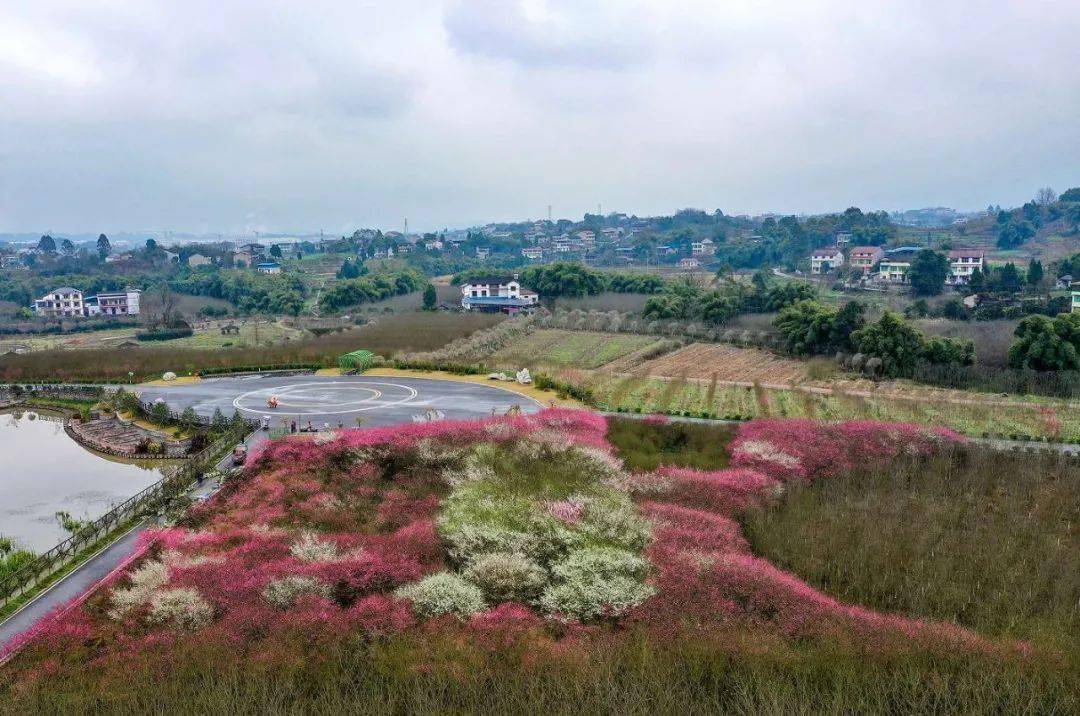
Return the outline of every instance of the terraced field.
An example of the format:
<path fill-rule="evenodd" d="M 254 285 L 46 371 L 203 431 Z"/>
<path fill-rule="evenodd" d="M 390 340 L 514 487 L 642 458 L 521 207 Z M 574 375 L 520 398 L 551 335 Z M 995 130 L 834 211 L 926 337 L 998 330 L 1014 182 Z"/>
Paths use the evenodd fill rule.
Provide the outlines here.
<path fill-rule="evenodd" d="M 491 357 L 495 364 L 516 367 L 531 367 L 543 365 L 558 367 L 573 367 L 589 369 L 598 368 L 618 359 L 648 348 L 659 342 L 656 337 L 639 335 L 555 330 L 538 330 L 522 340 L 501 349 Z"/>

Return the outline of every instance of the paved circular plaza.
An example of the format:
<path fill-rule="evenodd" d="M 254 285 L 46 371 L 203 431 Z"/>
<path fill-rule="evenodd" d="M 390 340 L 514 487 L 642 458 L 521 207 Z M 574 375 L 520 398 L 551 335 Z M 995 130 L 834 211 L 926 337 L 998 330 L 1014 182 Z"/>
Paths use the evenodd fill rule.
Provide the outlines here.
<path fill-rule="evenodd" d="M 495 385 L 419 378 L 293 375 L 289 376 L 256 375 L 205 379 L 194 383 L 141 387 L 139 393 L 144 401 L 164 400 L 172 410 L 180 411 L 190 407 L 207 418 L 219 409 L 228 417 L 236 410 L 249 419 L 270 415 L 273 422 L 328 423 L 335 425 L 387 425 L 411 422 L 413 417 L 434 410 L 451 420 L 504 414 L 516 404 L 523 412 L 533 412 L 541 408 L 540 404 L 528 397 Z M 276 397 L 278 408 L 270 408 L 267 402 Z"/>

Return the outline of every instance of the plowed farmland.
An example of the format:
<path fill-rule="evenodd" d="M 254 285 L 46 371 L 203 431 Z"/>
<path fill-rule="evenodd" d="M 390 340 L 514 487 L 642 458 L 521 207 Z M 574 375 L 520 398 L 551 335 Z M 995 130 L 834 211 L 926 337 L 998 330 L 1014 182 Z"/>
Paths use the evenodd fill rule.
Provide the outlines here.
<path fill-rule="evenodd" d="M 808 379 L 806 363 L 781 357 L 755 348 L 743 348 L 722 344 L 702 344 L 696 343 L 645 363 L 641 369 L 654 376 L 679 377 L 710 379 L 715 375 L 719 381 L 738 381 L 751 382 L 756 381 L 773 384 L 800 383 Z"/>

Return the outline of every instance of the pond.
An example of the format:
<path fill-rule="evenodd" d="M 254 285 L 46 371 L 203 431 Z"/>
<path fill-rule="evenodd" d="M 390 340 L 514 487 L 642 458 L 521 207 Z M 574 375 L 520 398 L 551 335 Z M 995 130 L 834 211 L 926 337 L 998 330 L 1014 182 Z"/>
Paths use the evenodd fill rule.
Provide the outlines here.
<path fill-rule="evenodd" d="M 46 550 L 69 536 L 55 514 L 62 510 L 76 519 L 95 519 L 107 510 L 162 478 L 162 464 L 153 462 L 132 463 L 106 457 L 85 449 L 66 435 L 59 415 L 29 411 L 0 411 L 0 536 L 12 538 L 19 547 L 37 552 Z"/>

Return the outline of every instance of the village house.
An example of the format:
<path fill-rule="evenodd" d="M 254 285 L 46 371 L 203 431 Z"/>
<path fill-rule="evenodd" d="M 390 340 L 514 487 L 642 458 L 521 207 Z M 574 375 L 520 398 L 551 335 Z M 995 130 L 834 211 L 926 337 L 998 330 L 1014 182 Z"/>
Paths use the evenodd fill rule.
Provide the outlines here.
<path fill-rule="evenodd" d="M 187 265 L 192 268 L 211 265 L 213 262 L 211 258 L 201 254 L 195 253 L 187 257 Z"/>
<path fill-rule="evenodd" d="M 256 269 L 261 273 L 266 274 L 277 274 L 281 273 L 282 269 L 281 265 L 279 263 L 272 261 L 261 262 L 256 265 Z"/>
<path fill-rule="evenodd" d="M 139 315 L 140 311 L 140 301 L 141 293 L 138 289 L 128 288 L 122 291 L 112 292 L 104 292 L 85 298 L 84 303 L 87 316 L 104 315 L 108 316 Z"/>
<path fill-rule="evenodd" d="M 486 247 L 476 247 L 475 252 L 476 258 L 480 260 L 484 260 L 488 258 L 490 254 L 490 249 Z"/>
<path fill-rule="evenodd" d="M 680 268 L 688 270 L 694 270 L 700 268 L 701 262 L 698 258 L 684 258 L 680 259 L 678 264 Z"/>
<path fill-rule="evenodd" d="M 516 273 L 512 278 L 493 276 L 482 276 L 473 279 L 463 285 L 461 304 L 464 310 L 488 312 L 499 312 L 513 314 L 530 310 L 539 303 L 539 297 L 536 293 L 522 289 Z"/>
<path fill-rule="evenodd" d="M 850 249 L 848 263 L 854 268 L 860 269 L 864 275 L 869 274 L 875 265 L 884 258 L 884 252 L 881 247 L 873 246 L 858 246 Z"/>
<path fill-rule="evenodd" d="M 691 252 L 693 256 L 704 257 L 715 255 L 715 243 L 709 238 L 702 239 L 704 240 L 692 242 L 691 247 Z"/>
<path fill-rule="evenodd" d="M 837 247 L 827 247 L 813 251 L 810 257 L 812 274 L 826 274 L 844 264 L 844 257 L 842 251 Z"/>
<path fill-rule="evenodd" d="M 72 317 L 84 315 L 84 297 L 81 291 L 72 287 L 62 286 L 34 301 L 33 308 L 34 312 L 40 315 L 51 317 Z"/>
<path fill-rule="evenodd" d="M 949 285 L 965 285 L 970 282 L 971 276 L 976 268 L 985 273 L 985 251 L 978 249 L 957 249 L 949 251 L 948 255 L 950 267 L 950 272 L 946 280 Z"/>
<path fill-rule="evenodd" d="M 72 287 L 61 287 L 34 301 L 33 310 L 39 315 L 50 317 L 88 317 L 102 315 L 114 316 L 121 315 L 139 315 L 141 291 L 131 288 L 114 292 L 102 292 L 95 296 L 86 296 L 79 290 Z"/>
<path fill-rule="evenodd" d="M 1071 292 L 1071 312 L 1080 312 L 1080 290 L 1075 290 Z"/>
<path fill-rule="evenodd" d="M 543 249 L 539 247 L 528 247 L 521 249 L 521 254 L 524 259 L 538 261 L 543 259 Z"/>

